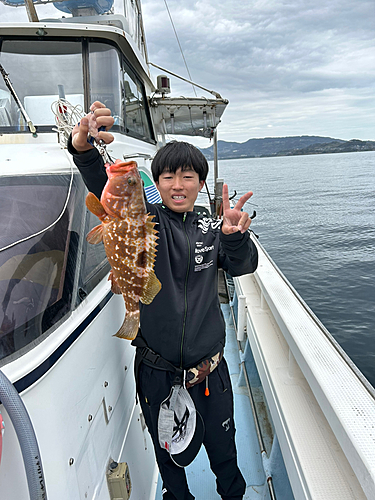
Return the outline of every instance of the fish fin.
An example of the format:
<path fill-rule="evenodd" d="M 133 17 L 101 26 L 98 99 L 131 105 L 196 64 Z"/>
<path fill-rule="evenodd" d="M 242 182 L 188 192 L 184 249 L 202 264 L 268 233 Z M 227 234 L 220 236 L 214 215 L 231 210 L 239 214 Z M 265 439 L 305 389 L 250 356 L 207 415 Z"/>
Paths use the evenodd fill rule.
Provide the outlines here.
<path fill-rule="evenodd" d="M 154 225 L 157 224 L 152 222 L 155 217 L 155 215 L 150 215 L 150 213 L 147 214 L 146 222 L 150 222 L 154 224 Z"/>
<path fill-rule="evenodd" d="M 117 294 L 122 294 L 122 292 L 114 275 L 113 276 L 113 271 L 111 271 L 108 278 L 108 281 L 111 281 L 111 289 L 112 293 Z"/>
<path fill-rule="evenodd" d="M 156 276 L 153 270 L 151 270 L 146 284 L 143 290 L 143 295 L 139 298 L 142 303 L 147 305 L 151 303 L 161 288 L 161 284 L 157 277 Z"/>
<path fill-rule="evenodd" d="M 103 225 L 101 224 L 95 227 L 87 234 L 86 239 L 90 244 L 98 244 L 103 241 Z"/>
<path fill-rule="evenodd" d="M 123 323 L 121 327 L 118 331 L 114 336 L 120 338 L 131 340 L 135 338 L 138 332 L 139 327 L 140 313 L 139 309 L 136 311 L 129 311 L 126 315 Z"/>
<path fill-rule="evenodd" d="M 105 210 L 103 206 L 97 197 L 91 192 L 89 192 L 86 197 L 86 205 L 89 211 L 93 213 L 95 215 L 100 219 L 102 219 L 107 215 Z"/>
<path fill-rule="evenodd" d="M 158 224 L 151 221 L 156 216 L 152 215 L 148 215 L 145 225 L 147 237 L 147 245 L 146 247 L 148 255 L 148 265 L 152 268 L 155 261 L 156 253 L 156 246 L 158 245 L 157 240 L 159 239 L 157 230 L 155 230 L 155 225 Z M 155 294 L 156 295 L 157 291 Z"/>
<path fill-rule="evenodd" d="M 157 223 L 155 222 L 153 222 L 155 215 L 148 215 L 145 222 L 146 227 L 148 231 L 155 233 L 157 233 L 158 232 L 154 229 Z"/>

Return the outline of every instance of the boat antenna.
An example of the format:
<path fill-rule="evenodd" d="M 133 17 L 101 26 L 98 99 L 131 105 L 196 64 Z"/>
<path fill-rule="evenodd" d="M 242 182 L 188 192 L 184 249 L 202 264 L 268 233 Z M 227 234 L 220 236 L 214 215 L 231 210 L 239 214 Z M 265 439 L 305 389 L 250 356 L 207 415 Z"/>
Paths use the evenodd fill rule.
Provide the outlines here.
<path fill-rule="evenodd" d="M 148 64 L 153 66 L 158 69 L 184 81 L 196 87 L 200 88 L 205 91 L 213 95 L 218 99 L 222 99 L 227 105 L 228 101 L 225 99 L 223 99 L 221 95 L 215 91 L 211 90 L 210 90 L 183 77 L 164 68 L 149 61 L 148 60 Z"/>
<path fill-rule="evenodd" d="M 13 87 L 8 74 L 5 70 L 3 66 L 0 63 L 0 72 L 2 76 L 7 87 L 11 93 L 16 102 L 16 103 L 24 118 L 31 133 L 32 133 L 33 137 L 37 137 L 36 129 L 21 102 L 14 88 Z"/>
<path fill-rule="evenodd" d="M 184 63 L 187 70 L 188 75 L 190 79 L 191 81 L 192 79 L 188 66 L 182 49 L 177 32 L 171 15 L 170 11 L 168 7 L 167 0 L 164 0 L 165 5 L 171 22 L 177 41 L 179 46 Z M 197 94 L 194 85 L 193 88 L 196 98 L 197 96 Z"/>

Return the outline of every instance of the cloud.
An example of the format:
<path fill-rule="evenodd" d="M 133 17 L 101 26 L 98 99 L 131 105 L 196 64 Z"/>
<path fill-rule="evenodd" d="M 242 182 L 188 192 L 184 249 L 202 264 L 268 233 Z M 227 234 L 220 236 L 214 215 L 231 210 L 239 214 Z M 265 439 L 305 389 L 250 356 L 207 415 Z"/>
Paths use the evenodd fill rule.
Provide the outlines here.
<path fill-rule="evenodd" d="M 0 23 L 5 23 L 12 22 L 23 23 L 28 22 L 28 18 L 26 9 L 24 5 L 14 6 L 7 6 L 0 3 Z M 36 5 L 35 8 L 39 19 L 50 18 L 58 18 L 65 14 L 59 11 L 52 5 Z"/>
<path fill-rule="evenodd" d="M 193 81 L 209 89 L 215 90 L 230 101 L 219 129 L 219 137 L 228 140 L 244 141 L 252 137 L 295 135 L 326 135 L 346 139 L 357 138 L 375 140 L 375 41 L 373 33 L 375 6 L 373 0 L 315 0 L 243 0 L 235 2 L 231 0 L 167 0 L 168 4 Z M 142 7 L 150 61 L 189 79 L 188 74 L 163 0 L 142 0 Z M 23 8 L 6 8 L 0 3 L 0 21 L 28 21 Z M 173 95 L 194 95 L 190 85 L 171 77 Z M 40 17 L 58 17 L 62 14 L 51 6 L 36 6 Z M 155 80 L 160 71 L 152 68 L 151 72 Z M 202 90 L 196 89 L 198 95 L 205 94 Z"/>
<path fill-rule="evenodd" d="M 190 3 L 178 0 L 168 0 L 168 5 L 176 27 L 193 80 L 219 93 L 229 99 L 230 103 L 218 132 L 230 140 L 246 140 L 253 131 L 258 131 L 260 136 L 271 131 L 278 135 L 327 134 L 348 139 L 354 136 L 366 139 L 375 138 L 374 120 L 370 118 L 375 106 L 373 101 L 375 69 L 373 26 L 374 6 L 373 1 L 361 0 L 354 3 L 347 0 L 319 1 L 312 3 L 305 0 L 293 1 L 254 1 L 240 2 L 207 0 Z M 186 77 L 186 70 L 163 1 L 145 0 L 143 6 L 150 60 Z M 182 90 L 182 85 L 173 80 L 172 84 L 177 92 Z M 185 93 L 192 90 L 185 85 Z"/>

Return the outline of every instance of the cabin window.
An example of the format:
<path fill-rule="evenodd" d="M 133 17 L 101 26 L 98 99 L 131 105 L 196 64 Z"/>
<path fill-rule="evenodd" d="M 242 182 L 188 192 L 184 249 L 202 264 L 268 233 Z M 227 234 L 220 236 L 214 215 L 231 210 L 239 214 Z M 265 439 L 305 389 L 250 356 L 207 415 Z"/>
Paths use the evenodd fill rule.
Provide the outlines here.
<path fill-rule="evenodd" d="M 55 124 L 55 117 L 50 107 L 63 93 L 70 104 L 83 106 L 84 102 L 82 58 L 82 42 L 70 41 L 38 40 L 13 40 L 3 40 L 1 44 L 0 62 L 8 74 L 12 84 L 22 104 L 34 125 L 39 127 L 39 131 L 48 126 L 49 131 Z M 0 130 L 6 132 L 17 132 L 28 131 L 25 120 L 2 77 L 0 75 Z"/>
<path fill-rule="evenodd" d="M 124 130 L 124 115 L 122 109 L 121 76 L 122 71 L 121 68 L 120 56 L 117 50 L 110 45 L 101 43 L 90 42 L 89 47 L 90 89 L 90 102 L 92 103 L 98 100 L 104 104 L 110 109 L 115 120 L 115 124 L 122 130 Z"/>
<path fill-rule="evenodd" d="M 111 111 L 115 121 L 113 130 L 118 129 L 122 132 L 142 140 L 153 141 L 144 86 L 124 58 L 122 58 L 116 48 L 108 44 L 91 41 L 89 44 L 90 102 L 98 100 L 104 103 Z"/>
<path fill-rule="evenodd" d="M 56 124 L 55 116 L 51 108 L 59 97 L 64 97 L 74 107 L 83 113 L 87 105 L 97 100 L 101 101 L 111 110 L 115 120 L 113 130 L 122 132 L 141 140 L 154 143 L 154 139 L 144 85 L 118 49 L 113 45 L 93 39 L 86 39 L 81 41 L 48 39 L 38 40 L 0 39 L 0 62 L 8 75 L 23 107 L 39 132 L 51 131 Z M 25 118 L 1 76 L 0 79 L 0 133 L 29 132 Z"/>
<path fill-rule="evenodd" d="M 128 134 L 146 140 L 152 139 L 151 129 L 148 114 L 147 102 L 143 86 L 129 66 L 128 66 L 124 60 L 123 74 L 123 78 L 122 82 L 123 86 L 123 95 L 126 118 L 126 130 Z"/>
<path fill-rule="evenodd" d="M 0 189 L 0 236 L 0 366 L 1 360 L 17 353 L 16 357 L 34 345 L 43 334 L 57 326 L 61 319 L 71 312 L 74 302 L 73 298 L 80 234 L 84 212 L 84 186 L 81 178 L 77 175 L 72 178 L 70 173 L 55 175 L 47 174 L 37 176 L 31 175 L 8 177 L 2 177 Z"/>

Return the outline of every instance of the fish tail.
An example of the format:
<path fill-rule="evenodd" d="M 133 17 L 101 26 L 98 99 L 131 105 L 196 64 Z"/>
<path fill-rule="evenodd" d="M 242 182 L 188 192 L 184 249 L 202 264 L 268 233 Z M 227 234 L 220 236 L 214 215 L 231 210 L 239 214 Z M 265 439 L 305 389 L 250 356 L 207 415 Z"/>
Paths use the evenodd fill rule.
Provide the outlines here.
<path fill-rule="evenodd" d="M 118 331 L 114 336 L 125 339 L 132 340 L 135 338 L 138 332 L 140 316 L 140 310 L 130 311 L 127 312 L 123 323 L 121 327 Z"/>

